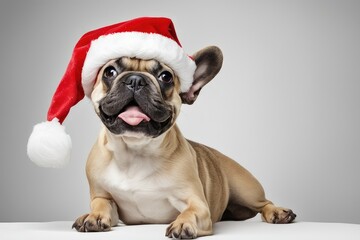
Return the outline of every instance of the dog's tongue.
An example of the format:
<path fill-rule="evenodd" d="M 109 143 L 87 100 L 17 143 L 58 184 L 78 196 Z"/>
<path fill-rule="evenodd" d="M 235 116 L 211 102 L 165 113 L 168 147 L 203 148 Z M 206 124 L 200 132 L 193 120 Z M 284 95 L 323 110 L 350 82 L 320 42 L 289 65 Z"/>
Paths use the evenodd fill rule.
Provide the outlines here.
<path fill-rule="evenodd" d="M 125 111 L 118 115 L 120 116 L 117 116 L 123 120 L 123 121 L 132 126 L 135 126 L 139 124 L 143 121 L 147 122 L 151 120 L 150 119 L 147 115 L 143 113 L 139 107 L 135 106 L 129 106 Z"/>

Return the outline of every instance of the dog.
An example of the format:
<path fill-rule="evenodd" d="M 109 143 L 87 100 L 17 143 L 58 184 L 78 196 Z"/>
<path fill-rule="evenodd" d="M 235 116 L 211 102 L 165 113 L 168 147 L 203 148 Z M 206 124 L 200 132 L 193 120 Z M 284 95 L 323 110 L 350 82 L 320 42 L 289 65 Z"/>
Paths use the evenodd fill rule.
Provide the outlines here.
<path fill-rule="evenodd" d="M 120 221 L 127 225 L 138 224 L 169 224 L 164 235 L 171 238 L 194 238 L 213 234 L 213 223 L 224 220 L 245 220 L 261 213 L 263 221 L 270 223 L 291 223 L 297 216 L 291 209 L 276 206 L 265 198 L 263 187 L 252 174 L 233 160 L 214 149 L 186 139 L 175 123 L 180 111 L 181 105 L 194 103 L 203 87 L 215 77 L 222 67 L 223 55 L 219 47 L 209 46 L 190 56 L 197 63 L 192 85 L 187 92 L 181 92 L 179 79 L 171 68 L 162 62 L 152 59 L 148 60 L 126 57 L 110 60 L 98 72 L 95 85 L 91 93 L 91 100 L 96 113 L 103 123 L 103 127 L 89 155 L 86 166 L 86 173 L 90 188 L 91 204 L 91 212 L 81 216 L 74 222 L 73 227 L 80 232 L 108 231 Z"/>

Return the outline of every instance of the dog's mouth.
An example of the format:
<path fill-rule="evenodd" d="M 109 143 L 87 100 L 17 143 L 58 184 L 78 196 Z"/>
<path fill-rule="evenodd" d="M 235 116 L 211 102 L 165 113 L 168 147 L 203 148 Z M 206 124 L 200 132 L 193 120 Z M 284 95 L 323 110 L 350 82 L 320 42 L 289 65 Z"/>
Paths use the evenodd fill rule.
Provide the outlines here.
<path fill-rule="evenodd" d="M 135 101 L 131 101 L 130 103 L 125 106 L 119 111 L 114 114 L 110 115 L 109 115 L 103 110 L 102 106 L 99 107 L 100 113 L 103 119 L 109 124 L 113 124 L 118 118 L 125 122 L 127 124 L 131 126 L 136 126 L 140 124 L 142 122 L 148 122 L 151 120 L 149 116 L 143 112 L 143 111 L 140 107 Z"/>
<path fill-rule="evenodd" d="M 160 118 L 157 116 L 152 117 L 151 111 L 148 113 L 141 108 L 138 103 L 134 100 L 129 103 L 125 105 L 122 109 L 114 114 L 108 115 L 104 110 L 100 104 L 99 109 L 99 115 L 102 120 L 111 132 L 118 134 L 124 131 L 123 130 L 139 132 L 147 132 L 151 135 L 158 135 L 163 132 L 166 127 L 170 125 L 172 117 L 165 114 L 164 116 Z"/>

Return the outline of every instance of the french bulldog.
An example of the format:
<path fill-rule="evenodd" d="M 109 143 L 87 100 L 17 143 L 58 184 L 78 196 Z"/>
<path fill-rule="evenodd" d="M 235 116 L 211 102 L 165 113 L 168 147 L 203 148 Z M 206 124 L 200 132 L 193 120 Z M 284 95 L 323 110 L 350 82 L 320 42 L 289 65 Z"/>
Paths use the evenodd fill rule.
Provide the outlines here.
<path fill-rule="evenodd" d="M 176 123 L 182 104 L 192 104 L 197 98 L 201 89 L 214 78 L 221 68 L 223 60 L 222 52 L 218 47 L 210 46 L 195 53 L 192 57 L 196 64 L 193 84 L 187 92 L 181 92 L 179 79 L 170 67 L 159 61 L 124 57 L 107 62 L 98 73 L 95 85 L 91 94 L 91 100 L 97 114 L 103 123 L 103 127 L 96 142 L 89 155 L 86 166 L 86 171 L 90 189 L 91 203 L 91 212 L 79 217 L 72 226 L 79 232 L 108 231 L 120 221 L 126 224 L 169 224 L 164 235 L 171 238 L 194 238 L 212 234 L 214 222 L 225 220 L 243 220 L 251 218 L 260 213 L 264 221 L 270 223 L 291 223 L 296 216 L 291 209 L 276 206 L 265 198 L 263 187 L 252 174 L 236 162 L 213 148 L 188 140 L 183 136 Z"/>

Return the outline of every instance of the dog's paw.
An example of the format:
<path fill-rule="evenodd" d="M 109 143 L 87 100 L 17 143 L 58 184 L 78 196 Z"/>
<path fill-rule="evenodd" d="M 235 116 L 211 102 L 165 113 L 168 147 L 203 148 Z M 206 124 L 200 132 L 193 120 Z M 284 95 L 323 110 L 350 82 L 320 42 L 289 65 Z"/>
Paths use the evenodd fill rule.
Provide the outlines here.
<path fill-rule="evenodd" d="M 194 224 L 187 222 L 174 221 L 174 222 L 169 225 L 166 231 L 166 233 L 165 235 L 170 238 L 181 239 L 192 239 L 197 237 L 197 228 Z"/>
<path fill-rule="evenodd" d="M 111 219 L 106 217 L 104 217 L 99 214 L 85 214 L 77 219 L 72 226 L 72 228 L 74 228 L 79 232 L 98 232 L 109 231 L 111 228 Z"/>
<path fill-rule="evenodd" d="M 272 207 L 270 210 L 266 211 L 263 212 L 262 215 L 263 220 L 269 223 L 280 224 L 291 223 L 296 218 L 296 214 L 290 209 L 283 208 L 279 207 L 272 206 Z"/>

